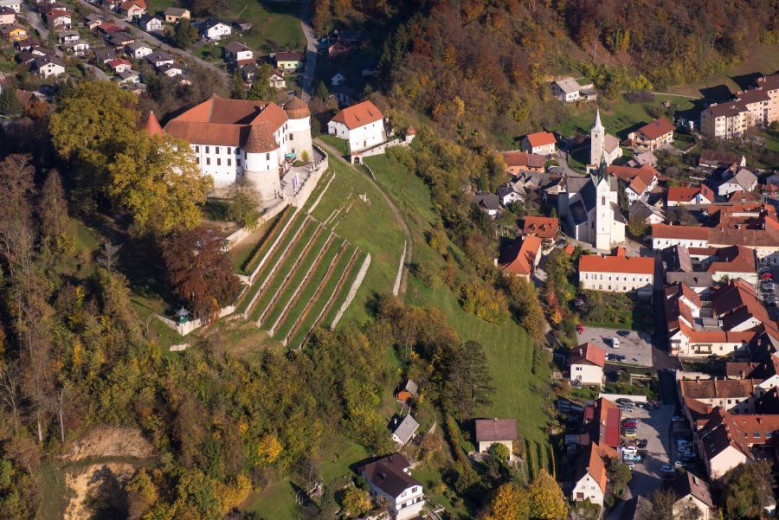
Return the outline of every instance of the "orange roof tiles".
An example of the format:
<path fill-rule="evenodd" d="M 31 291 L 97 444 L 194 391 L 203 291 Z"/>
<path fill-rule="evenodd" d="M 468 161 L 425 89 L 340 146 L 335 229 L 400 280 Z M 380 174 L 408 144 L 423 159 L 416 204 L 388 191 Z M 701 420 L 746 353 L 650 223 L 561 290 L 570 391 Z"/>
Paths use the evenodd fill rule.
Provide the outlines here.
<path fill-rule="evenodd" d="M 508 152 L 502 152 L 502 156 L 506 165 L 510 168 L 542 168 L 545 166 L 546 160 L 544 156 L 518 151 L 512 151 Z"/>
<path fill-rule="evenodd" d="M 577 347 L 571 352 L 570 365 L 579 364 L 591 364 L 602 368 L 605 366 L 606 354 L 605 350 L 593 344 L 588 342 Z"/>
<path fill-rule="evenodd" d="M 163 135 L 163 131 L 161 126 L 153 111 L 151 111 L 145 121 L 143 128 L 148 134 L 152 136 L 157 135 Z"/>
<path fill-rule="evenodd" d="M 664 118 L 660 118 L 640 128 L 638 131 L 651 140 L 657 139 L 675 130 L 675 126 L 665 119 Z"/>
<path fill-rule="evenodd" d="M 352 130 L 383 119 L 383 114 L 371 101 L 368 100 L 346 108 L 337 113 L 331 120 L 345 124 L 351 130 Z"/>
<path fill-rule="evenodd" d="M 549 145 L 552 144 L 556 144 L 556 139 L 553 133 L 547 132 L 536 132 L 538 133 L 529 134 L 525 137 L 532 148 Z"/>
<path fill-rule="evenodd" d="M 693 226 L 670 225 L 664 224 L 652 224 L 652 238 L 659 238 L 693 240 L 708 241 L 712 228 Z"/>
<path fill-rule="evenodd" d="M 532 272 L 535 263 L 535 259 L 539 251 L 541 244 L 541 238 L 534 235 L 526 235 L 523 240 L 517 255 L 511 262 L 503 266 L 504 270 L 510 273 L 520 275 L 525 275 L 529 276 Z"/>
<path fill-rule="evenodd" d="M 654 178 L 658 176 L 657 170 L 651 164 L 645 164 L 638 168 L 618 165 L 609 165 L 606 172 L 618 179 L 629 183 L 633 181 L 636 177 L 640 177 L 643 182 L 646 186 L 650 186 Z"/>
<path fill-rule="evenodd" d="M 290 119 L 303 119 L 311 115 L 308 105 L 296 96 L 284 105 L 284 110 Z"/>
<path fill-rule="evenodd" d="M 523 226 L 523 231 L 525 235 L 532 234 L 536 235 L 540 238 L 555 238 L 557 234 L 559 225 L 559 218 L 547 217 L 528 216 L 524 219 Z"/>
<path fill-rule="evenodd" d="M 642 274 L 654 274 L 655 262 L 655 258 L 641 257 L 628 257 L 609 256 L 603 257 L 596 255 L 582 255 L 579 260 L 579 268 L 580 272 L 617 273 Z"/>

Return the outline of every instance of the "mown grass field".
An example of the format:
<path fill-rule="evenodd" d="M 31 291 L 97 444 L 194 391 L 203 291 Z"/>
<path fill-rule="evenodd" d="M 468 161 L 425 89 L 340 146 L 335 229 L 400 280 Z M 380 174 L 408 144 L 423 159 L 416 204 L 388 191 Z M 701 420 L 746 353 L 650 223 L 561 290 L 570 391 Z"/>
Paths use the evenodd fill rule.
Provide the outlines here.
<path fill-rule="evenodd" d="M 484 417 L 517 417 L 519 432 L 527 439 L 528 451 L 534 451 L 529 457 L 531 475 L 540 467 L 550 467 L 551 452 L 545 430 L 547 418 L 540 408 L 543 402 L 540 388 L 547 383 L 551 368 L 547 366 L 536 366 L 536 373 L 532 372 L 534 361 L 534 348 L 524 330 L 511 320 L 499 325 L 490 324 L 463 310 L 456 295 L 444 286 L 429 287 L 413 274 L 409 278 L 407 303 L 438 308 L 445 314 L 463 340 L 476 340 L 484 346 L 495 389 L 493 404 L 481 411 Z M 365 160 L 375 173 L 378 182 L 391 196 L 405 217 L 413 236 L 413 263 L 428 262 L 434 265 L 443 266 L 443 259 L 426 242 L 425 233 L 437 219 L 430 200 L 428 187 L 417 177 L 407 172 L 404 166 L 382 155 Z"/>
<path fill-rule="evenodd" d="M 663 89 L 671 93 L 699 97 L 703 97 L 702 92 L 721 86 L 727 87 L 733 93 L 741 90 L 741 86 L 733 80 L 756 73 L 770 74 L 779 70 L 779 44 L 765 44 L 756 46 L 748 59 L 733 67 L 728 71 L 700 81 L 682 85 L 673 86 Z"/>

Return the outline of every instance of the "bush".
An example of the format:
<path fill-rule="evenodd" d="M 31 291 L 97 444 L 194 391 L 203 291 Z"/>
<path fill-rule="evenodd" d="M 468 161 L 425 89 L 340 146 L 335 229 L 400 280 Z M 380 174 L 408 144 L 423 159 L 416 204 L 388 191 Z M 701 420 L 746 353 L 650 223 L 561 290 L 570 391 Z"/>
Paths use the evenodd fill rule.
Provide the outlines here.
<path fill-rule="evenodd" d="M 472 282 L 465 284 L 462 288 L 463 307 L 466 312 L 471 313 L 488 322 L 498 324 L 504 322 L 508 316 L 508 303 L 505 295 L 501 292 L 486 284 Z"/>

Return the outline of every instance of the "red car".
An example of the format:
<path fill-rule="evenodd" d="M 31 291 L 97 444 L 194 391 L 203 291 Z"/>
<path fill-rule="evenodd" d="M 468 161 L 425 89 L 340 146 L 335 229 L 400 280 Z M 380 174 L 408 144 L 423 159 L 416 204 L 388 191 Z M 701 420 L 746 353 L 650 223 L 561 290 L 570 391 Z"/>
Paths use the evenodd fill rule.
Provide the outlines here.
<path fill-rule="evenodd" d="M 765 273 L 760 276 L 761 280 L 772 280 L 773 278 L 772 274 L 770 273 Z"/>
<path fill-rule="evenodd" d="M 578 324 L 577 327 L 577 331 L 580 336 L 584 331 L 584 328 L 582 324 Z"/>

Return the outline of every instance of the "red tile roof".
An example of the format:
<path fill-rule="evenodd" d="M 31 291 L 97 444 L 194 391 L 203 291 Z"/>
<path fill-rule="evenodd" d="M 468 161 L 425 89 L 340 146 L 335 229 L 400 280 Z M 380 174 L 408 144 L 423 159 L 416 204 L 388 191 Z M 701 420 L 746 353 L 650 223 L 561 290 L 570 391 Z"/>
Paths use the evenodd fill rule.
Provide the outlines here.
<path fill-rule="evenodd" d="M 377 121 L 381 121 L 384 117 L 381 111 L 370 101 L 368 100 L 346 108 L 337 113 L 332 120 L 346 125 L 351 130 L 358 128 Z"/>
<path fill-rule="evenodd" d="M 157 135 L 163 135 L 163 131 L 161 126 L 153 111 L 151 111 L 145 121 L 143 128 L 148 134 L 152 136 Z"/>
<path fill-rule="evenodd" d="M 654 274 L 655 262 L 655 258 L 641 257 L 631 257 L 607 256 L 603 257 L 596 255 L 582 255 L 579 260 L 579 268 L 580 272 L 619 273 L 644 274 Z"/>
<path fill-rule="evenodd" d="M 517 439 L 517 423 L 515 418 L 499 419 L 493 419 L 475 420 L 475 432 L 476 442 L 506 441 L 510 440 L 512 441 Z"/>
<path fill-rule="evenodd" d="M 702 186 L 698 187 L 669 187 L 667 194 L 667 202 L 690 202 L 699 194 L 706 198 L 709 202 L 713 202 L 714 200 L 713 192 L 706 186 Z"/>
<path fill-rule="evenodd" d="M 652 224 L 652 238 L 658 238 L 675 239 L 708 241 L 712 228 L 693 226 L 670 225 L 664 224 Z"/>
<path fill-rule="evenodd" d="M 123 65 L 130 66 L 132 66 L 132 64 L 129 60 L 121 58 L 117 58 L 108 62 L 108 66 L 113 69 Z"/>
<path fill-rule="evenodd" d="M 290 119 L 303 119 L 311 115 L 308 105 L 296 96 L 284 105 L 284 110 Z"/>
<path fill-rule="evenodd" d="M 601 367 L 602 369 L 605 365 L 606 355 L 606 351 L 593 344 L 588 342 L 577 347 L 571 352 L 570 364 L 589 364 Z"/>
<path fill-rule="evenodd" d="M 556 144 L 556 139 L 553 133 L 547 132 L 536 132 L 538 133 L 529 134 L 525 137 L 532 148 L 552 144 Z"/>
<path fill-rule="evenodd" d="M 658 176 L 657 170 L 651 164 L 645 164 L 638 168 L 618 165 L 609 165 L 606 172 L 618 179 L 628 183 L 632 182 L 636 177 L 640 177 L 646 186 L 651 185 L 654 178 Z"/>
<path fill-rule="evenodd" d="M 608 400 L 601 397 L 596 402 L 594 410 L 594 419 L 592 424 L 595 431 L 590 431 L 593 439 L 602 446 L 606 445 L 616 449 L 620 443 L 620 433 L 621 411 L 615 404 Z"/>
<path fill-rule="evenodd" d="M 665 119 L 664 118 L 660 118 L 640 128 L 638 131 L 651 140 L 657 139 L 675 130 L 675 126 Z"/>
<path fill-rule="evenodd" d="M 755 395 L 755 388 L 762 380 L 745 379 L 741 380 L 727 379 L 709 379 L 707 380 L 684 380 L 679 383 L 682 396 L 689 397 L 693 399 L 747 398 Z"/>
<path fill-rule="evenodd" d="M 559 218 L 547 217 L 527 216 L 523 223 L 523 231 L 525 235 L 532 234 L 536 235 L 540 238 L 555 238 L 557 234 L 559 225 Z"/>
<path fill-rule="evenodd" d="M 534 266 L 535 260 L 541 245 L 541 238 L 535 235 L 526 235 L 523 240 L 516 257 L 511 261 L 503 266 L 503 269 L 508 272 L 519 275 L 525 275 L 529 276 L 532 272 Z"/>
<path fill-rule="evenodd" d="M 509 152 L 502 152 L 502 156 L 506 165 L 510 168 L 544 168 L 547 159 L 541 155 L 518 151 L 511 151 Z"/>

